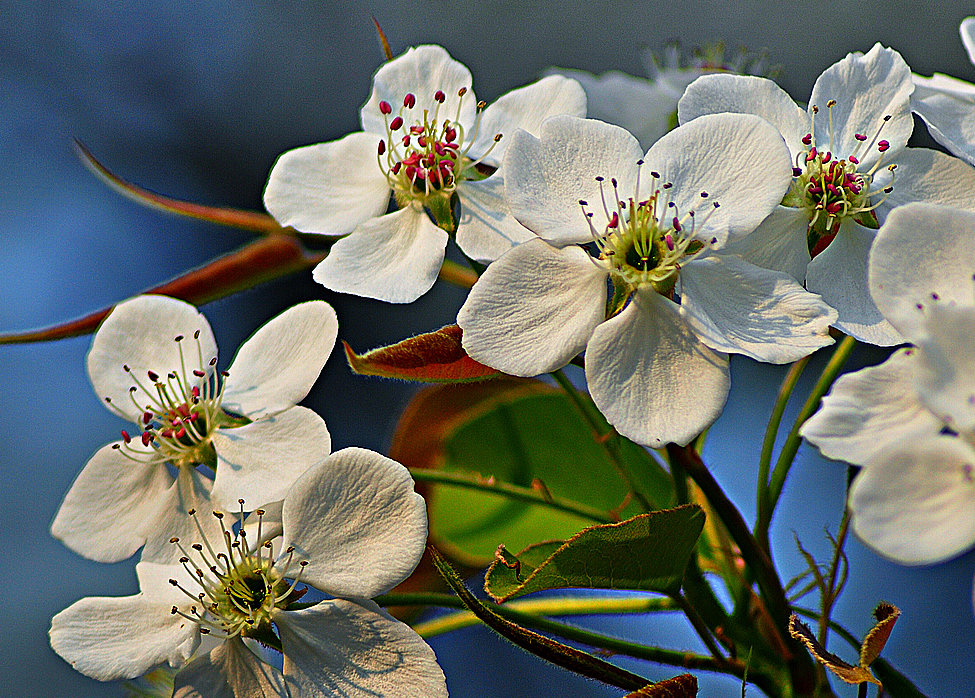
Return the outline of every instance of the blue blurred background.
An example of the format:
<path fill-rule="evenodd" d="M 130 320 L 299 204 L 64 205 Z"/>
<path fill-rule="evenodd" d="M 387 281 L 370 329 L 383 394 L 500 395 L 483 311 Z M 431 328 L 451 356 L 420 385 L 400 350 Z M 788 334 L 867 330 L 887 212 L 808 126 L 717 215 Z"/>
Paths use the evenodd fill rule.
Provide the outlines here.
<path fill-rule="evenodd" d="M 831 3 L 761 2 L 460 2 L 405 0 L 306 3 L 294 1 L 106 2 L 4 0 L 0 13 L 0 332 L 58 323 L 127 297 L 246 242 L 247 234 L 148 211 L 110 191 L 86 171 L 72 151 L 71 138 L 78 137 L 119 174 L 154 190 L 204 203 L 260 209 L 263 184 L 276 154 L 299 145 L 328 140 L 358 129 L 358 111 L 382 57 L 370 17 L 381 22 L 397 55 L 414 43 L 438 42 L 472 70 L 477 97 L 489 100 L 536 77 L 548 65 L 645 74 L 640 52 L 676 39 L 687 49 L 714 41 L 766 51 L 782 69 L 780 84 L 802 101 L 820 72 L 850 50 L 867 50 L 876 40 L 899 49 L 916 72 L 975 77 L 957 37 L 958 22 L 974 9 L 964 2 Z M 88 337 L 47 344 L 0 347 L 0 523 L 7 560 L 2 567 L 0 694 L 14 696 L 118 696 L 119 686 L 98 684 L 72 671 L 47 645 L 49 617 L 82 596 L 135 593 L 133 562 L 104 565 L 83 560 L 49 537 L 48 524 L 85 459 L 124 426 L 103 408 L 88 383 L 84 368 Z M 869 628 L 871 608 L 882 598 L 904 609 L 885 655 L 931 695 L 969 695 L 973 670 L 972 553 L 937 567 L 908 569 L 890 563 L 850 541 L 851 581 L 835 616 L 857 635 Z M 440 285 L 413 305 L 396 306 L 328 293 L 303 273 L 206 306 L 226 362 L 240 342 L 265 320 L 297 301 L 324 297 L 338 309 L 341 336 L 361 351 L 452 322 L 464 294 Z M 472 628 L 434 641 L 453 696 L 620 695 L 617 691 L 563 675 L 483 632 Z M 709 439 L 708 460 L 749 519 L 754 509 L 753 487 L 759 440 L 782 370 L 734 359 L 732 399 Z M 349 375 L 342 356 L 334 356 L 307 403 L 325 417 L 336 448 L 355 444 L 383 451 L 413 387 Z M 837 530 L 846 470 L 803 446 L 773 531 L 777 561 L 786 580 L 802 570 L 792 534 L 820 556 L 828 550 L 823 529 Z M 589 624 L 621 635 L 678 647 L 697 645 L 674 619 L 602 618 Z M 737 682 L 702 675 L 702 695 L 738 695 Z M 625 660 L 627 667 L 657 679 L 678 670 Z M 883 354 L 861 350 L 850 365 L 878 362 Z M 855 695 L 855 689 L 838 686 L 839 695 Z M 848 647 L 832 647 L 853 661 Z"/>

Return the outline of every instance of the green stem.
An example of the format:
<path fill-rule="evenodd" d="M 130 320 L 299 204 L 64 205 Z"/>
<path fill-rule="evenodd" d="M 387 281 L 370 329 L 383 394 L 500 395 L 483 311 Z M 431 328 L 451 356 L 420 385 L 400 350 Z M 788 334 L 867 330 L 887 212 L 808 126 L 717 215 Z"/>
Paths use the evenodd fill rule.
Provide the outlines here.
<path fill-rule="evenodd" d="M 544 506 L 580 516 L 598 523 L 611 523 L 615 521 L 608 513 L 582 503 L 553 495 L 549 492 L 484 478 L 466 473 L 450 472 L 420 468 L 413 468 L 409 470 L 415 481 L 435 482 L 439 484 L 489 492 L 516 500 Z"/>
<path fill-rule="evenodd" d="M 723 666 L 727 661 L 720 648 L 712 635 L 710 630 L 695 609 L 687 600 L 683 595 L 679 592 L 671 597 L 674 603 L 678 605 L 715 660 Z"/>
<path fill-rule="evenodd" d="M 837 575 L 843 549 L 848 532 L 851 517 L 849 509 L 845 507 L 842 517 L 839 530 L 837 534 L 833 556 L 830 564 L 828 576 L 826 582 L 826 591 L 823 598 L 818 640 L 822 646 L 826 646 L 828 635 L 830 615 L 837 597 L 836 592 Z"/>
<path fill-rule="evenodd" d="M 769 505 L 768 496 L 768 485 L 772 454 L 775 442 L 787 404 L 802 373 L 812 355 L 808 355 L 792 364 L 782 382 L 766 428 L 759 460 L 758 489 L 757 493 L 758 519 L 761 520 L 766 513 Z"/>
<path fill-rule="evenodd" d="M 612 427 L 601 422 L 601 418 L 597 418 L 590 407 L 565 375 L 562 370 L 558 369 L 550 374 L 568 396 L 580 415 L 587 423 L 591 429 L 595 440 L 603 447 L 610 461 L 633 496 L 645 511 L 652 511 L 656 509 L 647 497 L 640 489 L 630 473 L 620 451 L 617 432 Z M 609 431 L 604 433 L 607 426 Z"/>
<path fill-rule="evenodd" d="M 756 523 L 756 537 L 761 541 L 764 548 L 769 549 L 769 531 L 774 511 L 801 442 L 799 429 L 818 407 L 821 399 L 839 374 L 856 345 L 856 340 L 848 335 L 840 342 L 800 411 L 784 443 L 771 476 L 768 489 L 768 505 L 766 510 Z"/>

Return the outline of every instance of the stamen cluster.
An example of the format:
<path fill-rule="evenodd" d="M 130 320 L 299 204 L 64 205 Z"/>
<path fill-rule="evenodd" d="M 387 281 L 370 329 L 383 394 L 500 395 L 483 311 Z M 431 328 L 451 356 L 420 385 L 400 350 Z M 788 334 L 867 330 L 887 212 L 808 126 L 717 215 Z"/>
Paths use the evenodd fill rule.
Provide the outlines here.
<path fill-rule="evenodd" d="M 273 541 L 265 541 L 252 550 L 248 547 L 243 513 L 244 501 L 239 499 L 241 507 L 237 530 L 233 533 L 225 526 L 223 513 L 215 511 L 213 515 L 220 521 L 223 537 L 222 545 L 214 547 L 206 538 L 193 510 L 189 511 L 204 542 L 191 544 L 187 550 L 176 536 L 169 541 L 183 553 L 179 561 L 200 590 L 194 593 L 176 579 L 169 579 L 171 583 L 195 602 L 187 611 L 173 605 L 171 612 L 199 624 L 202 634 L 214 633 L 223 638 L 241 636 L 273 641 L 275 637 L 271 624 L 274 610 L 285 608 L 303 595 L 305 590 L 297 590 L 302 569 L 309 563 L 303 560 L 295 563 L 293 546 L 286 549 L 284 561 L 275 561 Z M 261 540 L 264 509 L 253 512 L 258 517 L 257 540 Z"/>

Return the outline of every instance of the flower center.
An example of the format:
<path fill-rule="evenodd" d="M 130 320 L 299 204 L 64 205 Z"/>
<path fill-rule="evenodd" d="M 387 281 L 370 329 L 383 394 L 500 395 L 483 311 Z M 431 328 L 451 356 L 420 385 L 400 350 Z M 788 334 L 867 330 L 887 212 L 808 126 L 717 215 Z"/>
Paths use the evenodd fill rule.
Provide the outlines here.
<path fill-rule="evenodd" d="M 815 256 L 825 248 L 837 233 L 843 220 L 848 217 L 867 227 L 878 228 L 879 223 L 873 212 L 886 198 L 892 190 L 893 175 L 896 165 L 888 165 L 887 169 L 891 174 L 890 182 L 883 188 L 884 198 L 871 204 L 872 189 L 876 173 L 881 167 L 885 152 L 891 147 L 888 141 L 879 139 L 883 126 L 891 117 L 884 116 L 872 139 L 861 133 L 854 134 L 858 145 L 844 158 L 837 159 L 834 154 L 834 147 L 832 111 L 836 104 L 834 99 L 826 103 L 829 122 L 830 142 L 825 150 L 817 147 L 813 128 L 802 138 L 803 152 L 798 153 L 793 171 L 794 181 L 782 204 L 786 206 L 806 209 L 810 220 L 807 231 L 807 242 L 811 256 Z M 859 171 L 860 159 L 873 147 L 882 154 L 868 171 Z M 814 104 L 812 110 L 813 120 L 819 113 L 819 108 Z"/>
<path fill-rule="evenodd" d="M 130 399 L 141 417 L 137 425 L 141 432 L 140 440 L 143 446 L 152 446 L 154 450 L 152 457 L 168 461 L 177 466 L 203 464 L 216 467 L 216 455 L 211 443 L 211 436 L 217 426 L 248 422 L 230 416 L 221 409 L 224 387 L 220 379 L 228 376 L 226 371 L 218 372 L 214 369 L 217 360 L 214 356 L 204 364 L 198 331 L 193 335 L 196 342 L 196 359 L 188 371 L 183 349 L 184 336 L 177 336 L 174 340 L 179 348 L 179 370 L 172 370 L 163 376 L 151 370 L 147 371 L 148 382 L 137 377 L 126 364 L 122 368 L 130 375 L 134 383 L 129 389 Z M 145 451 L 129 447 L 134 438 L 124 429 L 121 433 L 124 443 L 114 446 L 132 459 L 141 462 L 147 460 Z"/>
<path fill-rule="evenodd" d="M 178 538 L 169 539 L 181 552 L 180 562 L 194 582 L 195 590 L 188 589 L 178 580 L 170 578 L 170 584 L 178 588 L 194 602 L 187 610 L 174 605 L 170 611 L 199 624 L 202 634 L 214 633 L 221 637 L 246 636 L 270 642 L 271 646 L 278 645 L 272 626 L 274 612 L 298 600 L 306 591 L 296 589 L 303 568 L 307 565 L 307 561 L 294 562 L 294 548 L 286 550 L 281 560 L 275 560 L 272 541 L 260 542 L 264 509 L 253 512 L 258 518 L 257 540 L 259 544 L 253 551 L 249 548 L 244 527 L 243 500 L 239 500 L 241 511 L 236 532 L 232 533 L 224 523 L 224 513 L 214 511 L 213 515 L 219 520 L 224 540 L 217 546 L 208 540 L 197 522 L 203 542 L 184 547 Z M 188 513 L 196 520 L 196 511 L 192 510 Z"/>
<path fill-rule="evenodd" d="M 392 108 L 388 102 L 381 100 L 379 107 L 386 125 L 386 137 L 378 143 L 378 162 L 389 183 L 398 206 L 402 208 L 412 204 L 429 209 L 438 225 L 449 230 L 453 228 L 451 221 L 452 196 L 459 181 L 483 179 L 491 173 L 480 164 L 494 146 L 477 159 L 469 158 L 468 153 L 476 138 L 484 103 L 477 103 L 477 118 L 469 134 L 459 120 L 461 108 L 467 89 L 463 88 L 458 91 L 459 98 L 454 116 L 440 114 L 446 97 L 440 89 L 434 94 L 432 109 L 417 110 L 415 94 L 407 94 L 397 115 L 391 118 Z M 494 136 L 495 143 L 501 139 L 501 133 Z"/>
<path fill-rule="evenodd" d="M 606 187 L 604 177 L 595 177 L 600 186 L 601 201 L 608 223 L 603 231 L 598 231 L 592 223 L 593 213 L 588 211 L 588 201 L 579 201 L 588 220 L 597 254 L 594 260 L 609 271 L 614 287 L 614 312 L 619 309 L 632 292 L 648 285 L 660 294 L 671 296 L 679 275 L 681 263 L 697 255 L 706 247 L 695 235 L 697 223 L 694 209 L 681 213 L 673 201 L 666 200 L 673 185 L 669 182 L 661 182 L 658 172 L 650 172 L 653 180 L 652 192 L 648 198 L 641 198 L 639 173 L 633 197 L 622 199 L 619 193 L 617 179 L 611 179 L 611 197 Z M 708 212 L 720 206 L 713 200 L 708 206 Z M 702 202 L 708 199 L 708 192 L 700 192 Z"/>

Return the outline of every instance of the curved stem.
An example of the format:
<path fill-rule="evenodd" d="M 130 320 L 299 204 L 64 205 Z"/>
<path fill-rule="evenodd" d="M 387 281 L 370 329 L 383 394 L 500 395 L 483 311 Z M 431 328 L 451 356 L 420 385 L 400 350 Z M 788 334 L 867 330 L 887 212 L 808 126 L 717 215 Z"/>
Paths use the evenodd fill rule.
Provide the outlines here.
<path fill-rule="evenodd" d="M 821 399 L 839 374 L 856 345 L 856 340 L 848 335 L 840 342 L 800 411 L 784 443 L 771 475 L 768 488 L 768 505 L 766 510 L 756 523 L 755 532 L 764 548 L 769 549 L 768 539 L 772 516 L 801 442 L 799 431 L 802 425 L 817 409 Z"/>
<path fill-rule="evenodd" d="M 492 478 L 488 479 L 473 474 L 440 471 L 422 468 L 411 468 L 410 473 L 415 481 L 433 482 L 439 484 L 483 491 L 507 497 L 511 499 L 544 506 L 583 517 L 598 523 L 611 523 L 616 522 L 608 513 L 582 503 L 553 495 L 546 490 L 535 489 L 497 481 Z"/>

